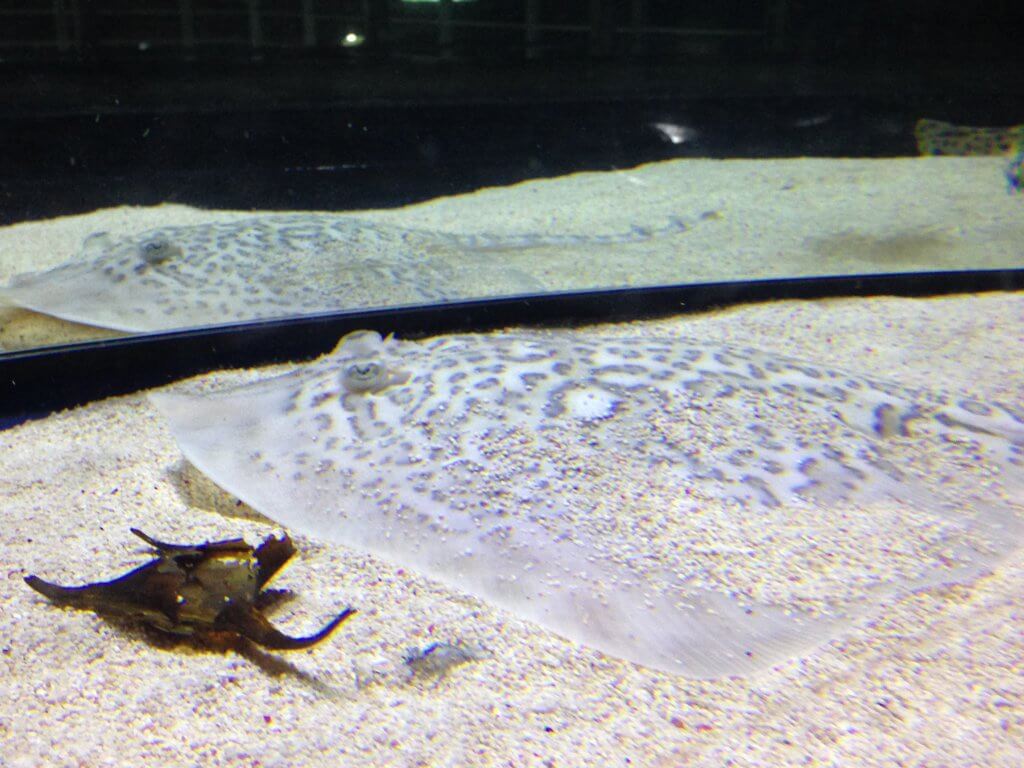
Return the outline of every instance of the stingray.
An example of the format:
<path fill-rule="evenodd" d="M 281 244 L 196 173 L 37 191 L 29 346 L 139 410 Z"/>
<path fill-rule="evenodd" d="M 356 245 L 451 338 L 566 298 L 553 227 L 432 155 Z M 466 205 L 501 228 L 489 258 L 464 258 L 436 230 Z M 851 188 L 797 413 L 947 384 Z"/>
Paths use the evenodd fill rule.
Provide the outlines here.
<path fill-rule="evenodd" d="M 931 119 L 921 119 L 916 122 L 914 132 L 919 154 L 929 156 L 935 155 L 954 156 L 984 156 L 1003 155 L 1016 152 L 1024 147 L 1024 124 L 1002 127 L 963 126 Z"/>
<path fill-rule="evenodd" d="M 917 390 L 751 349 L 680 338 L 607 338 L 578 331 L 451 335 L 414 343 L 365 331 L 347 335 L 331 353 L 279 376 L 214 392 L 163 392 L 150 395 L 188 460 L 217 484 L 276 522 L 311 537 L 336 542 L 421 573 L 596 650 L 654 668 L 698 678 L 755 673 L 834 639 L 893 599 L 917 589 L 978 578 L 1021 542 L 1022 527 L 1011 501 L 1024 473 L 1024 412 L 1012 406 Z"/>
<path fill-rule="evenodd" d="M 606 235 L 462 235 L 401 228 L 338 214 L 271 214 L 201 225 L 161 227 L 136 236 L 116 238 L 105 232 L 87 237 L 79 256 L 50 270 L 15 276 L 7 286 L 0 286 L 0 302 L 79 323 L 130 332 L 140 332 L 238 322 L 291 315 L 379 307 L 443 302 L 488 296 L 541 292 L 539 280 L 505 263 L 502 251 L 573 245 L 607 245 L 638 241 L 687 229 L 683 222 L 675 218 L 659 231 L 636 227 L 625 233 Z"/>

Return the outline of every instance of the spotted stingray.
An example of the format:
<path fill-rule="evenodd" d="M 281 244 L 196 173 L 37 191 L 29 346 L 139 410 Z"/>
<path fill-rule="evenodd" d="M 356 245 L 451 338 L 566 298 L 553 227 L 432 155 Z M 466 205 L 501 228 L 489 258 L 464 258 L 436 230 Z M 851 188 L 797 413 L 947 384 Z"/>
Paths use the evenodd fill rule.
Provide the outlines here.
<path fill-rule="evenodd" d="M 931 119 L 919 119 L 915 125 L 915 135 L 918 151 L 921 155 L 974 156 L 1002 155 L 1014 152 L 1024 147 L 1024 125 L 1016 125 L 1005 127 L 993 127 L 963 126 Z"/>
<path fill-rule="evenodd" d="M 53 269 L 17 276 L 0 291 L 0 301 L 76 322 L 125 331 L 152 331 L 339 310 L 443 302 L 486 295 L 511 295 L 542 290 L 537 279 L 504 263 L 502 251 L 579 244 L 605 245 L 643 240 L 656 235 L 684 231 L 687 226 L 675 218 L 659 231 L 635 227 L 625 234 L 578 236 L 524 235 L 520 236 L 462 235 L 401 228 L 337 214 L 302 213 L 266 215 L 238 220 L 154 229 L 136 236 L 115 238 L 105 232 L 92 235 L 84 243 L 81 255 Z"/>
<path fill-rule="evenodd" d="M 226 490 L 290 529 L 370 553 L 474 595 L 591 648 L 659 669 L 703 678 L 757 672 L 831 640 L 899 595 L 945 582 L 970 582 L 1020 544 L 1024 530 L 1019 519 L 1024 461 L 1024 414 L 1020 408 L 917 390 L 747 348 L 680 338 L 614 338 L 582 332 L 523 332 L 452 336 L 411 343 L 363 331 L 347 336 L 332 353 L 283 375 L 213 393 L 156 393 L 151 396 L 189 461 Z"/>

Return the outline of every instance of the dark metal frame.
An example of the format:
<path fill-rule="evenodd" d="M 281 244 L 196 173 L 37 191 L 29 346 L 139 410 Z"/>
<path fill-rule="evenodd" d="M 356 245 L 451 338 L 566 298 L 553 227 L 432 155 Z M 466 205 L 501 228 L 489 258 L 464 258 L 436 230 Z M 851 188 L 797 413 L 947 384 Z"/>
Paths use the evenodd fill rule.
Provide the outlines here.
<path fill-rule="evenodd" d="M 488 330 L 522 324 L 525 318 L 533 326 L 562 326 L 663 317 L 728 305 L 775 300 L 881 295 L 918 296 L 1024 290 L 1024 269 L 799 278 L 664 286 L 479 300 L 433 306 L 336 313 L 140 336 L 12 353 L 0 357 L 0 429 L 98 399 L 158 386 L 211 370 L 311 359 L 330 350 L 344 334 L 366 328 L 413 338 L 442 333 Z"/>

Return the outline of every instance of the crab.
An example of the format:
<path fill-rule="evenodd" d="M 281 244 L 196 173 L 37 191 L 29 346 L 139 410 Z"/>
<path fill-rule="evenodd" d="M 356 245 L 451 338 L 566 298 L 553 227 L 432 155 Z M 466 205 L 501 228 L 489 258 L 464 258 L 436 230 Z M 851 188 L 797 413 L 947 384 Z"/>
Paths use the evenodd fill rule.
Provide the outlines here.
<path fill-rule="evenodd" d="M 90 610 L 102 615 L 140 621 L 161 631 L 176 635 L 236 635 L 270 650 L 290 650 L 306 648 L 322 641 L 356 611 L 348 606 L 317 633 L 302 637 L 291 637 L 277 630 L 260 610 L 275 593 L 263 588 L 297 550 L 286 533 L 280 537 L 270 536 L 255 548 L 238 538 L 193 545 L 171 544 L 157 540 L 132 527 L 131 532 L 157 550 L 155 559 L 114 580 L 72 587 L 56 585 L 31 574 L 24 579 L 30 587 L 59 605 Z"/>

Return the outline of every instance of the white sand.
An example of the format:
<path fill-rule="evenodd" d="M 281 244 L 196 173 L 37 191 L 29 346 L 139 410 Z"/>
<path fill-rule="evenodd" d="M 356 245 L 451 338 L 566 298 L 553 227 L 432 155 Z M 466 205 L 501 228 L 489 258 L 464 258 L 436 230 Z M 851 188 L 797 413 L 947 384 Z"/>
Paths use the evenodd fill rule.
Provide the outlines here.
<path fill-rule="evenodd" d="M 159 538 L 184 542 L 243 535 L 254 543 L 273 530 L 272 524 L 230 499 L 184 465 L 176 445 L 142 395 L 115 398 L 0 432 L 0 552 L 0 766 L 75 765 L 329 766 L 340 765 L 873 765 L 1018 766 L 1024 745 L 1024 555 L 1017 551 L 993 574 L 968 587 L 929 590 L 889 605 L 880 616 L 840 640 L 753 678 L 699 683 L 609 659 L 376 559 L 299 538 L 300 555 L 274 584 L 299 593 L 272 617 L 285 632 L 304 635 L 349 603 L 361 611 L 324 644 L 261 664 L 233 653 L 170 641 L 84 613 L 53 608 L 22 582 L 29 572 L 63 584 L 112 578 L 148 558 L 127 528 L 134 525 Z M 667 251 L 652 241 L 619 248 L 602 263 L 588 247 L 562 249 L 532 263 L 549 285 L 621 284 L 889 269 L 1020 265 L 1024 233 L 1018 199 L 1007 198 L 996 159 L 972 158 L 881 161 L 680 162 L 608 175 L 587 174 L 372 215 L 404 225 L 463 232 L 616 232 L 636 223 L 656 226 L 672 215 L 718 211 Z M 1024 388 L 1024 294 L 992 294 L 924 300 L 867 299 L 776 303 L 637 325 L 630 331 L 671 333 L 748 344 L 896 381 L 1020 403 Z M 168 206 L 146 210 L 124 209 L 0 231 L 0 276 L 63 262 L 91 230 L 133 231 L 219 215 Z M 443 681 L 406 683 L 400 674 L 403 649 L 436 641 L 462 641 L 490 649 L 491 658 L 456 668 Z M 0 314 L 0 346 L 14 347 L 96 336 L 96 331 L 19 311 Z M 352 665 L 381 673 L 376 684 L 356 690 Z"/>
<path fill-rule="evenodd" d="M 1007 194 L 1003 160 L 997 157 L 926 157 L 897 159 L 682 160 L 651 165 L 615 173 L 587 173 L 487 190 L 392 211 L 359 212 L 359 217 L 403 227 L 466 234 L 485 232 L 501 235 L 589 235 L 627 232 L 634 226 L 658 229 L 677 216 L 691 227 L 683 234 L 610 247 L 582 242 L 568 246 L 504 250 L 491 254 L 552 291 L 757 278 L 948 269 L 1004 268 L 1024 266 L 1022 197 Z M 155 227 L 248 217 L 246 212 L 202 211 L 173 204 L 149 208 L 120 208 L 45 222 L 31 222 L 0 229 L 0 284 L 19 273 L 48 269 L 74 257 L 87 235 L 102 230 L 118 236 L 136 234 Z M 109 332 L 0 306 L 0 349 L 15 349 L 115 335 Z M 517 289 L 496 284 L 494 275 L 462 266 L 470 295 L 500 295 Z M 380 304 L 395 300 L 387 286 L 381 286 Z M 457 261 L 461 253 L 432 255 Z"/>
<path fill-rule="evenodd" d="M 646 670 L 595 653 L 369 557 L 299 539 L 301 554 L 279 581 L 300 594 L 273 616 L 287 632 L 309 632 L 346 603 L 361 611 L 320 647 L 284 655 L 294 669 L 264 668 L 235 654 L 147 640 L 147 633 L 107 623 L 92 614 L 54 609 L 21 582 L 27 572 L 65 583 L 111 577 L 145 559 L 126 529 L 134 525 L 167 540 L 198 540 L 243 534 L 254 542 L 273 528 L 184 470 L 175 444 L 141 395 L 105 401 L 0 433 L 5 577 L 0 580 L 0 632 L 3 638 L 0 714 L 1 765 L 134 764 L 271 765 L 549 765 L 616 764 L 651 765 L 776 765 L 809 762 L 826 765 L 1018 765 L 1024 742 L 1024 640 L 1020 632 L 1024 562 L 1020 552 L 974 586 L 932 590 L 901 600 L 842 640 L 749 680 L 695 682 Z M 922 300 L 884 299 L 772 304 L 649 324 L 641 328 L 752 344 L 915 385 L 930 385 L 1018 403 L 1024 388 L 1024 294 Z M 454 639 L 486 646 L 494 657 L 457 668 L 439 683 L 405 683 L 395 672 L 405 646 Z M 356 691 L 352 663 L 384 672 L 379 683 Z"/>

